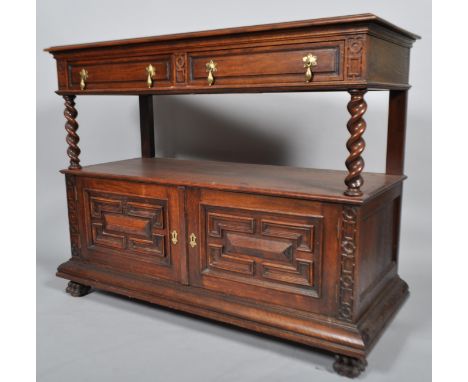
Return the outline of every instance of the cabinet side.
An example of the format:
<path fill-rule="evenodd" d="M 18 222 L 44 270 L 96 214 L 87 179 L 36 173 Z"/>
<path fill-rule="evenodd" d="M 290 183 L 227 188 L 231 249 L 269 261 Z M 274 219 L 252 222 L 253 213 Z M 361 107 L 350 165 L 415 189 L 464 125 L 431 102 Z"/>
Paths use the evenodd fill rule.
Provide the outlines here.
<path fill-rule="evenodd" d="M 390 84 L 407 86 L 409 79 L 409 69 L 410 47 L 401 45 L 391 41 L 373 36 L 368 36 L 367 42 L 368 46 L 367 71 L 367 80 L 370 85 L 377 84 L 386 85 Z"/>
<path fill-rule="evenodd" d="M 397 276 L 398 249 L 400 218 L 400 208 L 402 184 L 398 183 L 392 188 L 363 206 L 360 210 L 358 229 L 359 247 L 356 260 L 356 277 L 354 294 L 355 298 L 355 317 L 358 318 L 362 315 L 388 283 Z"/>

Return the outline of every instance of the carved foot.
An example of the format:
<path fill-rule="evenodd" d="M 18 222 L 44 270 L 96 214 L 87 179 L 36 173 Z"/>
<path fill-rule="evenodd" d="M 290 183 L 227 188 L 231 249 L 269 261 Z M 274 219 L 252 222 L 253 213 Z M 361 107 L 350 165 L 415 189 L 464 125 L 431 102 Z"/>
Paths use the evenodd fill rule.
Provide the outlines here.
<path fill-rule="evenodd" d="M 340 375 L 350 378 L 355 378 L 359 376 L 365 369 L 367 365 L 367 361 L 364 359 L 359 359 L 342 355 L 337 354 L 335 357 L 335 361 L 333 365 L 334 370 Z"/>
<path fill-rule="evenodd" d="M 90 286 L 86 286 L 72 281 L 70 281 L 67 286 L 66 291 L 68 293 L 72 296 L 75 297 L 81 297 L 86 295 L 90 293 L 91 292 L 91 288 Z"/>

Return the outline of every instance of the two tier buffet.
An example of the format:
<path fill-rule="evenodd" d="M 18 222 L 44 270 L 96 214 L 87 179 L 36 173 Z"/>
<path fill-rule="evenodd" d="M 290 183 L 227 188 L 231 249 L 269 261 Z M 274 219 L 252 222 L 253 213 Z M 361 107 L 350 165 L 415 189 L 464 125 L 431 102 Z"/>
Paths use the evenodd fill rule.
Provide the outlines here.
<path fill-rule="evenodd" d="M 94 288 L 116 293 L 329 351 L 336 355 L 334 369 L 340 374 L 354 378 L 365 369 L 367 355 L 408 295 L 408 286 L 397 274 L 404 159 L 410 49 L 417 36 L 371 14 L 358 15 L 86 44 L 53 47 L 46 50 L 57 60 L 58 94 L 64 98 L 69 164 L 65 174 L 72 258 L 59 266 L 57 275 L 68 280 L 67 292 L 73 296 L 84 296 Z M 349 112 L 346 171 L 335 171 L 263 165 L 155 158 L 153 96 L 174 94 L 219 93 L 303 92 L 342 91 L 349 93 Z M 87 95 L 135 95 L 139 97 L 141 141 L 141 158 L 81 167 L 75 97 Z M 364 173 L 365 92 L 374 90 L 389 91 L 388 135 L 385 173 Z"/>

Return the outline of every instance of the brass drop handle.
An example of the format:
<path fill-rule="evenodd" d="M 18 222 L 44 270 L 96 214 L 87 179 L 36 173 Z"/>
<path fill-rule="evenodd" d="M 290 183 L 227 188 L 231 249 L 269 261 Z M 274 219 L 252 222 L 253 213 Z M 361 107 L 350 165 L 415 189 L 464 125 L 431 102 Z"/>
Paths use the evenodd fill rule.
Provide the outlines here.
<path fill-rule="evenodd" d="M 147 68 L 146 66 L 147 80 L 147 87 L 150 88 L 152 87 L 153 83 L 153 77 L 156 73 L 156 69 L 150 64 Z"/>
<path fill-rule="evenodd" d="M 208 74 L 207 79 L 209 87 L 210 86 L 212 86 L 215 80 L 213 73 L 217 71 L 217 63 L 212 60 L 211 60 L 207 63 L 206 64 L 206 71 Z"/>
<path fill-rule="evenodd" d="M 176 245 L 178 242 L 178 235 L 176 230 L 173 230 L 171 233 L 171 240 L 174 245 Z"/>
<path fill-rule="evenodd" d="M 86 81 L 88 78 L 88 72 L 86 69 L 82 68 L 79 73 L 80 77 L 80 89 L 83 90 L 86 88 Z"/>
<path fill-rule="evenodd" d="M 189 237 L 189 243 L 192 248 L 194 248 L 197 244 L 196 242 L 197 238 L 193 232 Z"/>
<path fill-rule="evenodd" d="M 317 65 L 317 57 L 310 53 L 303 57 L 304 68 L 305 67 L 306 68 L 305 79 L 306 82 L 310 82 L 312 78 L 312 71 L 311 67 Z"/>

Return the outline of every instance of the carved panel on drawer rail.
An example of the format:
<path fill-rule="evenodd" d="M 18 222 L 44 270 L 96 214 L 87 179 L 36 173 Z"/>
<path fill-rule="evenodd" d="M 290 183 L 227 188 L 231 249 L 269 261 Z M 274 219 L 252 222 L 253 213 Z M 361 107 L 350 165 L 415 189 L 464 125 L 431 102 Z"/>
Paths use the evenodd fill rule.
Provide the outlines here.
<path fill-rule="evenodd" d="M 303 294 L 304 292 L 318 296 L 319 279 L 316 268 L 320 261 L 320 242 L 322 227 L 322 218 L 318 217 L 287 215 L 247 210 L 233 210 L 206 205 L 202 206 L 206 227 L 205 250 L 206 256 L 202 273 L 240 280 L 245 283 L 253 283 L 260 282 L 265 286 L 269 288 Z"/>
<path fill-rule="evenodd" d="M 88 190 L 91 231 L 91 241 L 87 244 L 91 247 L 107 248 L 118 250 L 127 255 L 142 257 L 158 258 L 160 262 L 169 263 L 169 258 L 166 252 L 166 231 L 165 216 L 166 202 L 160 200 L 109 194 Z"/>
<path fill-rule="evenodd" d="M 176 82 L 179 83 L 186 83 L 186 54 L 184 53 L 179 53 L 175 55 L 175 68 L 176 76 L 175 74 Z"/>
<path fill-rule="evenodd" d="M 364 74 L 364 70 L 365 58 L 364 54 L 365 42 L 365 36 L 356 36 L 347 39 L 346 42 L 347 56 L 346 65 L 347 79 L 352 80 L 357 80 L 362 78 Z"/>

